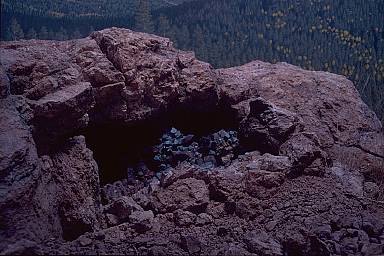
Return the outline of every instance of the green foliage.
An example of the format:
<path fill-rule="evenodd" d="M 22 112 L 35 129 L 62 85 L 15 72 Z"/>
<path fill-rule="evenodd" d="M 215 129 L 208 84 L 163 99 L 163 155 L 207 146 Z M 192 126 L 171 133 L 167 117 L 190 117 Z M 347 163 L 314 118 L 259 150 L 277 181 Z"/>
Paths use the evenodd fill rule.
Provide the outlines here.
<path fill-rule="evenodd" d="M 135 16 L 135 27 L 136 31 L 151 33 L 153 33 L 154 29 L 153 20 L 151 13 L 149 2 L 148 0 L 138 0 Z"/>
<path fill-rule="evenodd" d="M 83 16 L 106 17 L 122 17 L 134 14 L 136 3 L 140 0 L 2 0 L 2 8 L 7 11 L 22 12 L 28 15 L 57 17 L 72 16 L 85 17 Z M 151 9 L 155 9 L 177 5 L 190 0 L 150 0 L 149 3 Z"/>
<path fill-rule="evenodd" d="M 160 15 L 157 22 L 158 26 L 157 29 L 157 33 L 163 37 L 170 33 L 170 25 L 167 17 Z"/>
<path fill-rule="evenodd" d="M 82 36 L 82 35 L 78 29 L 75 29 L 72 34 L 71 38 L 76 39 L 83 37 Z"/>
<path fill-rule="evenodd" d="M 37 37 L 37 33 L 34 28 L 30 28 L 27 33 L 26 38 L 27 39 L 36 39 Z"/>
<path fill-rule="evenodd" d="M 9 29 L 9 33 L 8 36 L 10 40 L 19 40 L 24 38 L 24 32 L 22 28 L 16 19 L 14 19 L 16 18 L 12 19 Z"/>
<path fill-rule="evenodd" d="M 42 26 L 39 32 L 38 37 L 40 39 L 41 39 L 45 40 L 49 38 L 49 35 L 47 27 L 43 26 Z"/>

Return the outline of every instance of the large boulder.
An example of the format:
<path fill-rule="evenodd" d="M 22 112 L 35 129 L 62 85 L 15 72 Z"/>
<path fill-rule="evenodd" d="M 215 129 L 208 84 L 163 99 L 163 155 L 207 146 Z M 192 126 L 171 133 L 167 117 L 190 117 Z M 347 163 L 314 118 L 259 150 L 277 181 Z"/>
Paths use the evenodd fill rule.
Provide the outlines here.
<path fill-rule="evenodd" d="M 294 135 L 280 147 L 280 154 L 288 157 L 292 163 L 293 167 L 292 174 L 295 175 L 299 175 L 304 173 L 309 174 L 321 175 L 324 174 L 327 164 L 327 160 L 328 156 L 321 148 L 320 141 L 315 134 L 303 132 L 304 133 L 298 133 Z"/>
<path fill-rule="evenodd" d="M 124 29 L 111 28 L 97 32 L 94 32 L 91 36 L 98 44 L 107 57 L 120 72 L 124 75 L 126 87 L 123 97 L 127 103 L 127 121 L 144 119 L 175 104 L 180 104 L 184 105 L 188 103 L 193 102 L 200 111 L 216 104 L 218 99 L 216 87 L 216 74 L 209 64 L 197 60 L 192 52 L 181 52 L 172 47 L 172 42 L 168 39 L 143 33 L 139 33 Z"/>
<path fill-rule="evenodd" d="M 274 106 L 265 100 L 259 97 L 249 102 L 250 109 L 249 110 L 249 114 L 240 124 L 240 133 L 245 144 L 250 148 L 256 148 L 264 152 L 277 153 L 280 146 L 283 143 L 288 139 L 291 134 L 302 129 L 300 121 L 296 114 L 292 113 L 291 112 Z"/>
<path fill-rule="evenodd" d="M 128 220 L 128 218 L 133 212 L 138 211 L 143 211 L 142 207 L 137 204 L 131 197 L 124 196 L 117 199 L 112 203 L 106 207 L 105 212 L 111 214 L 115 215 L 118 220 L 119 223 L 121 223 Z"/>
<path fill-rule="evenodd" d="M 264 196 L 268 196 L 265 190 L 275 188 L 279 186 L 283 183 L 285 179 L 292 171 L 294 167 L 288 157 L 284 156 L 274 156 L 267 153 L 252 161 L 247 165 L 246 164 L 247 171 L 245 179 L 245 188 L 246 192 L 253 196 L 260 197 Z"/>
<path fill-rule="evenodd" d="M 308 71 L 286 63 L 271 64 L 260 61 L 254 61 L 242 66 L 217 70 L 221 81 L 219 90 L 239 104 L 253 96 L 254 92 L 274 106 L 287 110 L 298 116 L 304 125 L 303 131 L 315 133 L 320 140 L 322 147 L 330 156 L 334 160 L 346 162 L 343 152 L 356 149 L 360 151 L 359 155 L 368 154 L 371 160 L 358 162 L 360 167 L 376 164 L 378 169 L 379 162 L 384 156 L 384 136 L 382 130 L 382 125 L 376 116 L 361 99 L 352 82 L 341 76 L 325 72 Z M 239 88 L 238 92 L 230 88 Z"/>
<path fill-rule="evenodd" d="M 247 246 L 248 251 L 255 253 L 259 255 L 272 256 L 279 256 L 283 255 L 282 245 L 277 241 L 270 237 L 264 232 L 255 230 L 247 233 L 244 238 L 244 241 Z"/>
<path fill-rule="evenodd" d="M 209 199 L 209 193 L 208 188 L 204 181 L 191 178 L 184 179 L 178 180 L 166 189 L 161 189 L 154 194 L 153 202 L 155 209 L 161 212 L 172 212 L 177 209 L 181 209 L 190 211 L 196 213 L 200 213 L 205 212 Z"/>
<path fill-rule="evenodd" d="M 51 94 L 47 95 L 36 101 L 30 103 L 34 111 L 34 117 L 33 122 L 35 126 L 34 137 L 39 149 L 42 153 L 45 153 L 52 149 L 51 145 L 57 143 L 59 139 L 63 139 L 63 137 L 87 126 L 89 120 L 87 112 L 93 107 L 94 101 L 90 85 L 89 83 L 82 83 L 76 85 L 70 86 Z"/>
<path fill-rule="evenodd" d="M 0 188 L 0 211 L 2 227 L 0 233 L 2 238 L 0 242 L 0 250 L 3 250 L 7 244 L 7 239 L 12 236 L 23 236 L 30 237 L 31 240 L 47 235 L 48 227 L 35 222 L 43 222 L 44 218 L 38 219 L 38 211 L 34 210 L 35 203 L 34 195 L 40 173 L 39 161 L 35 144 L 32 136 L 31 129 L 28 124 L 31 118 L 28 106 L 23 98 L 15 96 L 11 96 L 5 99 L 0 99 L 0 179 L 1 183 Z"/>
<path fill-rule="evenodd" d="M 37 199 L 41 200 L 41 208 L 46 215 L 54 221 L 59 233 L 54 234 L 59 237 L 61 236 L 66 240 L 72 240 L 86 232 L 97 230 L 101 226 L 100 219 L 101 217 L 100 188 L 98 172 L 98 167 L 94 159 L 91 151 L 86 146 L 84 136 L 79 136 L 70 139 L 63 144 L 60 152 L 56 152 L 50 155 L 45 155 L 40 158 L 41 164 L 41 177 L 36 192 Z"/>
<path fill-rule="evenodd" d="M 9 79 L 3 68 L 3 67 L 0 66 L 0 98 L 4 98 L 8 96 L 10 93 L 10 84 Z"/>

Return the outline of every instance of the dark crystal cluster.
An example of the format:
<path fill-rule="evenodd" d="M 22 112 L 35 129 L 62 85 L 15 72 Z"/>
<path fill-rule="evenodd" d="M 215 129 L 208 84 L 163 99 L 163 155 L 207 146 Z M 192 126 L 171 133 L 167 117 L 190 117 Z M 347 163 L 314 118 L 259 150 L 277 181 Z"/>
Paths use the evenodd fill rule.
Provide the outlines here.
<path fill-rule="evenodd" d="M 197 165 L 203 168 L 208 169 L 214 168 L 218 166 L 228 166 L 238 153 L 239 147 L 239 142 L 236 131 L 227 131 L 223 130 L 209 135 L 200 137 L 190 134 L 185 135 L 176 128 L 172 128 L 162 136 L 158 144 L 154 146 L 150 149 L 151 153 L 150 159 L 141 161 L 134 166 L 128 167 L 127 171 L 128 181 L 134 182 L 135 179 L 147 180 L 154 176 L 160 177 L 161 173 L 175 167 L 180 163 L 186 161 L 192 164 Z"/>
<path fill-rule="evenodd" d="M 169 168 L 174 167 L 179 163 L 185 161 L 198 165 L 204 168 L 212 168 L 223 165 L 229 165 L 234 157 L 239 146 L 239 141 L 237 137 L 237 132 L 221 130 L 220 131 L 204 137 L 197 137 L 191 134 L 185 135 L 175 128 L 173 128 L 161 137 L 161 143 L 153 147 L 153 151 L 155 155 L 154 160 L 159 167 L 159 171 L 163 171 Z"/>

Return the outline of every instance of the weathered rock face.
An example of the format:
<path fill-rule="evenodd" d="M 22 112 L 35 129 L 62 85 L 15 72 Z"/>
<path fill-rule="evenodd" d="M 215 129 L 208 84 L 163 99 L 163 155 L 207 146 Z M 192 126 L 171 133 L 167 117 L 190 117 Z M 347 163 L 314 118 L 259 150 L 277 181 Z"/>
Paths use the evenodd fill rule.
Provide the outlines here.
<path fill-rule="evenodd" d="M 64 42 L 42 41 L 37 40 L 0 43 L 0 250 L 2 254 L 29 253 L 74 254 L 226 255 L 379 255 L 384 253 L 384 211 L 380 201 L 384 172 L 384 135 L 380 122 L 361 100 L 352 83 L 343 77 L 327 73 L 306 71 L 284 63 L 270 64 L 257 61 L 239 67 L 215 70 L 208 64 L 195 59 L 193 53 L 176 50 L 168 39 L 123 29 L 112 28 L 94 33 L 88 38 Z M 87 133 L 87 129 L 105 125 L 118 126 L 119 130 L 108 130 L 124 139 L 130 131 L 129 138 L 160 136 L 164 127 L 182 125 L 185 120 L 188 132 L 209 130 L 209 134 L 196 134 L 197 148 L 191 147 L 194 134 L 161 140 L 153 154 L 166 168 L 143 182 L 129 180 L 129 170 L 126 178 L 100 187 L 100 176 L 116 170 L 99 167 L 90 147 Z M 214 163 L 209 166 L 194 164 L 194 154 Z M 147 159 L 137 159 L 149 170 L 154 163 Z M 162 159 L 166 150 L 175 155 L 168 161 Z M 110 137 L 109 133 L 99 133 L 96 137 Z M 115 152 L 113 144 L 107 151 Z"/>
<path fill-rule="evenodd" d="M 288 111 L 275 107 L 259 97 L 249 102 L 249 108 L 250 106 L 249 115 L 240 123 L 240 130 L 243 138 L 249 146 L 251 148 L 256 147 L 265 152 L 277 153 L 281 144 L 287 140 L 294 132 L 302 129 L 299 118 L 294 114 Z"/>
<path fill-rule="evenodd" d="M 134 32 L 127 30 L 103 30 L 105 31 L 95 32 L 91 36 L 98 44 L 108 59 L 124 76 L 126 87 L 122 94 L 123 99 L 127 104 L 123 112 L 126 113 L 125 120 L 142 120 L 152 115 L 174 106 L 178 103 L 189 104 L 194 103 L 202 110 L 217 103 L 216 82 L 216 76 L 209 64 L 196 60 L 193 53 L 183 52 L 177 50 L 172 47 L 172 43 L 167 39 Z"/>
<path fill-rule="evenodd" d="M 384 153 L 384 140 L 381 123 L 362 101 L 352 83 L 344 77 L 324 72 L 307 71 L 285 63 L 272 64 L 256 61 L 239 67 L 217 70 L 221 80 L 221 92 L 234 103 L 239 105 L 255 96 L 255 92 L 265 100 L 277 107 L 282 108 L 295 114 L 304 125 L 302 131 L 314 133 L 319 138 L 322 148 L 326 150 L 334 160 L 343 162 L 347 160 L 341 152 L 351 152 L 357 149 L 363 156 L 366 152 L 371 162 L 377 162 L 383 159 Z M 358 167 L 363 168 L 368 162 L 363 160 Z"/>
<path fill-rule="evenodd" d="M 42 184 L 37 188 L 38 198 L 43 199 L 43 204 L 48 204 L 46 211 L 51 211 L 50 207 L 53 207 L 54 212 L 50 213 L 53 218 L 57 218 L 61 225 L 63 238 L 67 240 L 71 240 L 86 232 L 97 230 L 100 226 L 100 202 L 98 170 L 97 165 L 92 156 L 92 152 L 86 148 L 85 140 L 83 136 L 78 136 L 71 139 L 63 145 L 60 152 L 52 154 L 49 156 L 45 155 L 40 158 L 42 171 Z"/>

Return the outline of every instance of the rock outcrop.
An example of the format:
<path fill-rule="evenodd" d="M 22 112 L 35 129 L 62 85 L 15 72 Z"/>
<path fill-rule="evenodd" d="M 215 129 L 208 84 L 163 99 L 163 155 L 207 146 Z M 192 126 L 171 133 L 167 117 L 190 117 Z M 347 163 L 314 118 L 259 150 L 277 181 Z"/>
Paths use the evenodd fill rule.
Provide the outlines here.
<path fill-rule="evenodd" d="M 208 255 L 382 255 L 384 251 L 384 206 L 382 200 L 384 181 L 384 135 L 382 125 L 374 114 L 362 101 L 352 83 L 344 77 L 324 72 L 307 71 L 285 63 L 271 64 L 257 61 L 238 67 L 215 70 L 208 64 L 196 59 L 193 53 L 176 50 L 168 39 L 124 29 L 113 28 L 96 32 L 84 39 L 63 42 L 34 40 L 0 43 L 0 254 L 49 254 Z M 122 141 L 93 148 L 96 143 L 115 137 Z M 121 178 L 112 182 L 99 179 L 117 171 Z M 107 165 L 97 157 L 114 158 L 120 165 Z M 175 129 L 161 137 L 170 126 L 186 131 L 185 136 Z M 96 133 L 91 139 L 89 129 Z M 158 169 L 157 162 L 164 165 Z"/>
<path fill-rule="evenodd" d="M 358 168 L 364 168 L 373 163 L 382 160 L 384 154 L 382 125 L 371 110 L 362 102 L 357 91 L 353 86 L 352 82 L 341 76 L 324 72 L 307 71 L 285 63 L 272 64 L 256 61 L 243 66 L 218 70 L 222 86 L 221 92 L 227 98 L 238 105 L 257 95 L 275 106 L 295 114 L 304 125 L 302 131 L 314 133 L 321 142 L 321 147 L 336 161 L 346 163 L 349 154 L 364 156 L 364 160 L 360 162 Z"/>

